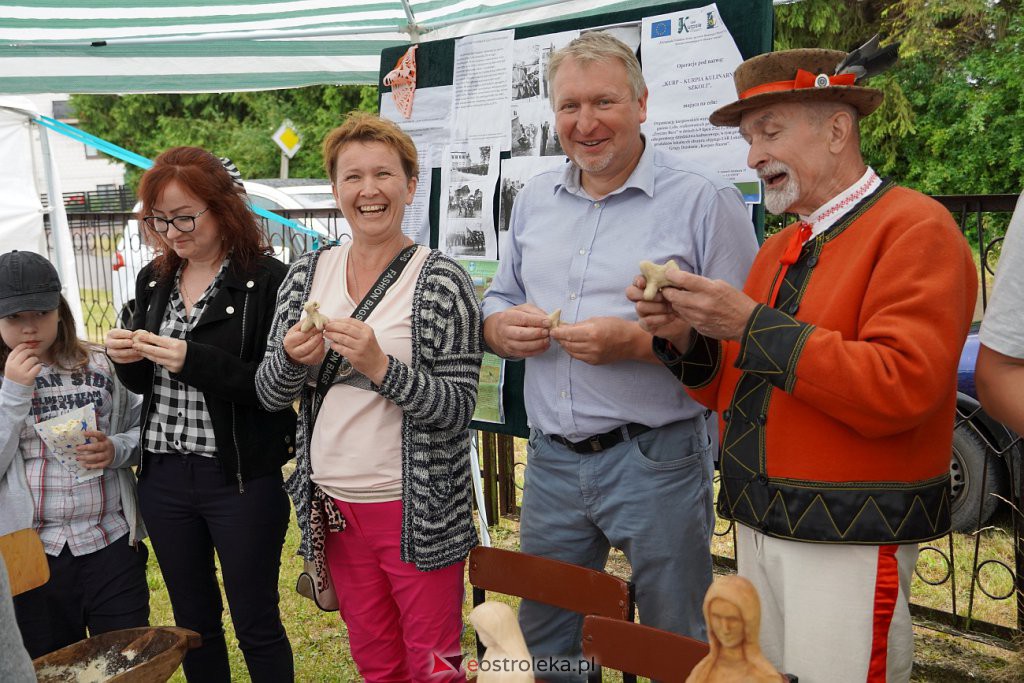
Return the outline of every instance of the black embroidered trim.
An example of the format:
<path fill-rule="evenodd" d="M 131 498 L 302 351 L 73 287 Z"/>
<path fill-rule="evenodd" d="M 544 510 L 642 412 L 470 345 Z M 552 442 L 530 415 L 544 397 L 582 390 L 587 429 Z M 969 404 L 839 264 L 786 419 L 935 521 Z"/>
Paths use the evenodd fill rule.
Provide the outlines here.
<path fill-rule="evenodd" d="M 846 544 L 880 544 L 922 542 L 939 537 L 948 531 L 950 522 L 949 476 L 945 474 L 931 480 L 909 484 L 901 482 L 874 482 L 830 485 L 819 482 L 769 479 L 760 475 L 753 475 L 723 463 L 722 485 L 717 504 L 718 514 L 774 537 L 794 540 Z"/>
<path fill-rule="evenodd" d="M 761 375 L 775 386 L 786 391 L 791 391 L 796 379 L 795 368 L 806 340 L 814 330 L 814 326 L 798 321 L 789 315 L 760 303 L 753 313 L 741 341 L 740 351 L 735 364 L 737 368 L 746 372 L 754 372 Z"/>
<path fill-rule="evenodd" d="M 710 383 L 719 372 L 722 362 L 722 342 L 697 333 L 689 351 L 681 360 L 682 369 L 681 378 L 683 384 L 688 388 L 699 389 Z"/>

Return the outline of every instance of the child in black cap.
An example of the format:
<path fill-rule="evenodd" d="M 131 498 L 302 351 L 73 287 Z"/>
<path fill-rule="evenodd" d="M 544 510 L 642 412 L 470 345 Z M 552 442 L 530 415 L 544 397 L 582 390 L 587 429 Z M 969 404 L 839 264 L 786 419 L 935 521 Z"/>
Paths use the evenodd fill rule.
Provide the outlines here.
<path fill-rule="evenodd" d="M 13 251 L 0 256 L 0 535 L 31 527 L 38 532 L 48 557 L 51 579 L 43 586 L 14 597 L 15 610 L 27 651 L 34 658 L 87 637 L 112 630 L 148 625 L 147 549 L 140 541 L 145 535 L 137 509 L 134 475 L 129 467 L 137 461 L 141 399 L 121 388 L 103 351 L 77 338 L 75 320 L 63 296 L 57 271 L 45 258 L 31 252 Z M 77 462 L 87 470 L 103 470 L 100 476 L 83 480 L 51 454 L 34 429 L 35 424 L 90 404 L 95 407 L 97 430 L 85 432 L 90 442 L 78 447 Z"/>

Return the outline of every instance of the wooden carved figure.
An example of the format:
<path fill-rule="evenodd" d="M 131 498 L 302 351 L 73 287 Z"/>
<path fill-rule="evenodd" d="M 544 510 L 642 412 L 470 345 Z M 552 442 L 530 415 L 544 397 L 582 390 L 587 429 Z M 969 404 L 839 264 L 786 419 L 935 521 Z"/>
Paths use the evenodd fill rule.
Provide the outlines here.
<path fill-rule="evenodd" d="M 479 605 L 470 613 L 469 618 L 482 644 L 487 648 L 483 658 L 479 663 L 477 683 L 533 683 L 532 661 L 514 611 L 507 604 L 491 601 L 486 601 Z"/>
<path fill-rule="evenodd" d="M 726 576 L 718 579 L 711 585 L 705 597 L 703 609 L 707 627 L 710 652 L 693 670 L 687 679 L 687 683 L 780 683 L 785 680 L 762 653 L 759 645 L 760 605 L 758 593 L 749 580 L 738 576 Z"/>

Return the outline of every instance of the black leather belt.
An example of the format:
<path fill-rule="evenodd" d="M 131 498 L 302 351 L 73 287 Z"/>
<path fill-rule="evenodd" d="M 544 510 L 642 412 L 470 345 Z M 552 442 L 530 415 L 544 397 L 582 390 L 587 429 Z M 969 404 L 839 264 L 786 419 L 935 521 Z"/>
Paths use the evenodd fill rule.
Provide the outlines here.
<path fill-rule="evenodd" d="M 594 435 L 577 442 L 573 442 L 559 435 L 548 435 L 550 439 L 561 444 L 577 453 L 584 454 L 597 453 L 615 446 L 651 430 L 648 426 L 636 423 L 629 423 L 597 435 Z"/>

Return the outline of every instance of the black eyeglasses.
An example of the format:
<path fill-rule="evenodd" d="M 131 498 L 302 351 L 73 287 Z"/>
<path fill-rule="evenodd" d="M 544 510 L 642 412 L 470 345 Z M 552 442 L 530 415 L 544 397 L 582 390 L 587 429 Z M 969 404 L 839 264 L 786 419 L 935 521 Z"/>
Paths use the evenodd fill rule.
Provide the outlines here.
<path fill-rule="evenodd" d="M 172 224 L 177 231 L 185 233 L 194 231 L 196 226 L 196 219 L 208 211 L 208 207 L 194 215 L 185 215 L 175 216 L 167 219 L 157 216 L 145 216 L 143 219 L 146 225 L 151 229 L 160 234 L 166 233 Z"/>

